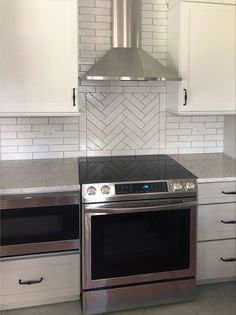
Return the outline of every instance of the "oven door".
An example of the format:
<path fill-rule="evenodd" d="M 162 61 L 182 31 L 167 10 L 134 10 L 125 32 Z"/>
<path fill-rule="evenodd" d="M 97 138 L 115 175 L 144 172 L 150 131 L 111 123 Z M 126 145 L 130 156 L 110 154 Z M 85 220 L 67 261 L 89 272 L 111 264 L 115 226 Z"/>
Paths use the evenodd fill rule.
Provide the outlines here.
<path fill-rule="evenodd" d="M 194 278 L 196 271 L 196 199 L 188 198 L 183 199 L 169 199 L 153 201 L 123 202 L 87 205 L 83 209 L 82 218 L 83 222 L 82 231 L 82 280 L 83 290 L 97 288 L 102 288 L 139 283 L 145 283 L 171 279 L 175 279 Z"/>
<path fill-rule="evenodd" d="M 79 248 L 79 194 L 77 192 L 73 193 L 43 194 L 21 196 L 23 195 L 9 196 L 1 196 L 1 220 L 0 224 L 1 240 L 0 256 L 4 257 L 37 253 L 42 253 L 58 251 L 70 250 Z"/>

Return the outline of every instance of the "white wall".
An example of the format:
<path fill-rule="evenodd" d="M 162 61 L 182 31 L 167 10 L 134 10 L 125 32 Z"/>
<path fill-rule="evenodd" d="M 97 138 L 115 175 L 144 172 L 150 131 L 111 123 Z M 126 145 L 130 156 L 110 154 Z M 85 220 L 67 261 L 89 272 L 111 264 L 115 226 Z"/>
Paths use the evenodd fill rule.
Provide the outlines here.
<path fill-rule="evenodd" d="M 80 88 L 80 109 L 81 115 L 79 119 L 75 117 L 53 118 L 46 117 L 40 118 L 0 118 L 1 128 L 1 151 L 3 159 L 26 159 L 72 157 L 86 154 L 90 156 L 99 155 L 113 155 L 171 153 L 194 153 L 223 152 L 223 137 L 224 120 L 223 116 L 191 116 L 185 117 L 175 116 L 166 112 L 166 87 L 164 82 L 118 82 L 106 81 L 94 83 L 83 81 Z M 79 58 L 80 72 L 82 73 L 91 67 L 111 46 L 112 39 L 111 34 L 111 0 L 79 0 L 79 37 L 80 45 Z M 166 64 L 167 56 L 167 9 L 166 0 L 143 0 L 143 25 L 142 40 L 143 48 L 164 64 Z"/>

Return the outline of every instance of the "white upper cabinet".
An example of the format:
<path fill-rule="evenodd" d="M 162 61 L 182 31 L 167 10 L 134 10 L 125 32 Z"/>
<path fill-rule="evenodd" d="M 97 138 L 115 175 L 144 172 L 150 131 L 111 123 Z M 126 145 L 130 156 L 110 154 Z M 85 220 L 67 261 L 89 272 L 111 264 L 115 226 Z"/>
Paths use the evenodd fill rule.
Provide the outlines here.
<path fill-rule="evenodd" d="M 172 5 L 170 5 L 168 13 L 168 62 L 171 67 L 178 71 L 183 80 L 179 82 L 168 82 L 167 106 L 169 111 L 180 114 L 231 114 L 236 112 L 235 103 L 235 5 L 182 1 L 176 2 Z"/>
<path fill-rule="evenodd" d="M 78 52 L 77 41 L 77 0 L 0 0 L 0 116 L 18 115 L 68 115 L 78 113 L 77 89 L 78 85 L 78 61 L 77 56 Z"/>

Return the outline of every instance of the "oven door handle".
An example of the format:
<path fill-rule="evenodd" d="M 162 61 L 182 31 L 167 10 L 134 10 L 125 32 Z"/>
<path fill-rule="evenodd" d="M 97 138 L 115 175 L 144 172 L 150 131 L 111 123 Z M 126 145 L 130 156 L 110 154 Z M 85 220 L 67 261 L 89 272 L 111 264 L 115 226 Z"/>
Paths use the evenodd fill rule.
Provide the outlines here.
<path fill-rule="evenodd" d="M 166 210 L 176 210 L 176 209 L 192 207 L 197 205 L 197 201 L 190 201 L 192 202 L 176 203 L 167 205 L 147 206 L 137 207 L 131 208 L 133 207 L 128 208 L 128 207 L 123 208 L 119 207 L 115 208 L 116 207 L 107 208 L 109 207 L 89 207 L 85 208 L 86 213 L 96 214 L 100 214 L 102 215 L 107 214 L 124 213 L 143 212 L 157 211 Z"/>

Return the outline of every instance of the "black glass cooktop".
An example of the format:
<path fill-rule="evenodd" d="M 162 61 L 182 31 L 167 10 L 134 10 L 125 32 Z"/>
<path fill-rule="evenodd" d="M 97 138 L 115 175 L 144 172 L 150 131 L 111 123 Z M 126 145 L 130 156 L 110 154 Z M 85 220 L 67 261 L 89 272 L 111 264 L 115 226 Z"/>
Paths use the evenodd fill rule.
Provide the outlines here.
<path fill-rule="evenodd" d="M 79 175 L 81 184 L 100 183 L 105 183 L 135 181 L 158 180 L 176 179 L 195 178 L 197 177 L 181 165 L 167 155 L 146 155 L 142 156 L 127 156 L 105 157 L 95 157 L 79 158 Z"/>

